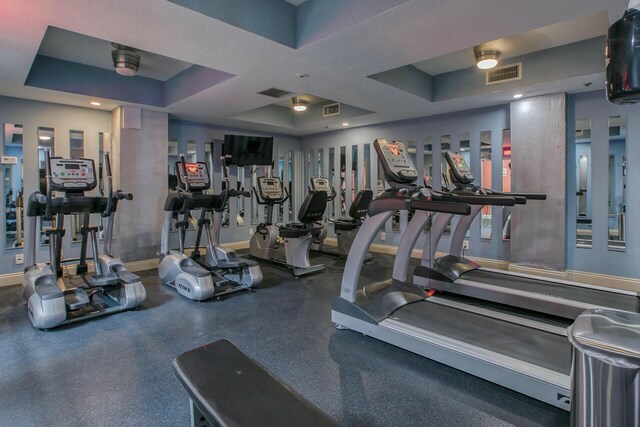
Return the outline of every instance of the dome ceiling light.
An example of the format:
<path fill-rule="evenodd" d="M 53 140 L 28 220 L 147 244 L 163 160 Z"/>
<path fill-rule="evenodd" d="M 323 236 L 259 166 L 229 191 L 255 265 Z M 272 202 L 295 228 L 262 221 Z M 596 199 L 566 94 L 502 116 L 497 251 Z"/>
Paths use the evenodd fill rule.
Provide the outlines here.
<path fill-rule="evenodd" d="M 115 49 L 111 52 L 115 70 L 119 75 L 128 76 L 135 76 L 140 65 L 140 56 L 135 49 L 127 46 L 115 43 L 111 43 Z"/>
<path fill-rule="evenodd" d="M 497 66 L 500 55 L 500 52 L 496 50 L 490 50 L 482 48 L 482 46 L 474 46 L 474 52 L 477 68 L 484 70 L 491 69 Z"/>
<path fill-rule="evenodd" d="M 309 103 L 310 102 L 300 97 L 297 97 L 297 96 L 292 98 L 293 108 L 296 112 L 302 112 L 307 110 Z"/>

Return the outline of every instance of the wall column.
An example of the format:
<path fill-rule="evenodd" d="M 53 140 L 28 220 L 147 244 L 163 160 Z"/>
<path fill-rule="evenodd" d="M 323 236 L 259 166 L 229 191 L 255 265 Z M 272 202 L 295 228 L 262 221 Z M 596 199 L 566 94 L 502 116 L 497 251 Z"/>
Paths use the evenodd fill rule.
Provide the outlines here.
<path fill-rule="evenodd" d="M 566 269 L 566 119 L 566 97 L 564 93 L 559 93 L 520 100 L 511 103 L 512 182 L 513 192 L 541 192 L 547 194 L 547 201 L 531 201 L 524 206 L 517 206 L 512 209 L 511 261 L 515 263 L 556 270 Z"/>
<path fill-rule="evenodd" d="M 114 248 L 114 255 L 128 262 L 156 258 L 160 247 L 163 207 L 168 191 L 167 177 L 168 157 L 168 113 L 141 110 L 140 129 L 123 128 L 123 109 L 119 106 L 112 114 L 111 162 L 114 179 L 114 190 L 120 189 L 133 194 L 133 200 L 119 203 L 116 218 Z"/>

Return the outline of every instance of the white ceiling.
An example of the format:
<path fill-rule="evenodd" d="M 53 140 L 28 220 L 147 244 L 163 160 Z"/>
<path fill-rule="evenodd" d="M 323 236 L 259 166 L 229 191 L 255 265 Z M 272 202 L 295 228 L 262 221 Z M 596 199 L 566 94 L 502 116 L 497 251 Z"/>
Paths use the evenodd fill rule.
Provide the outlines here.
<path fill-rule="evenodd" d="M 351 120 L 352 127 L 504 103 L 511 99 L 511 93 L 503 92 L 432 103 L 367 77 L 373 74 L 463 50 L 485 41 L 498 39 L 605 11 L 610 22 L 622 16 L 627 0 L 492 0 L 491 5 L 475 0 L 412 0 L 298 49 L 291 48 L 167 1 L 134 0 L 89 1 L 83 0 L 23 0 L 4 3 L 0 21 L 0 95 L 11 96 L 88 107 L 89 97 L 25 86 L 24 83 L 48 25 L 98 38 L 131 46 L 166 57 L 231 73 L 237 76 L 165 108 L 155 108 L 182 119 L 227 126 L 247 127 L 248 123 L 231 117 L 273 103 L 273 99 L 256 93 L 273 86 L 296 93 L 306 93 L 376 112 Z M 528 88 L 527 96 L 556 91 L 583 92 L 586 78 L 594 82 L 588 90 L 603 88 L 604 73 Z M 339 116 L 333 125 L 320 124 L 294 129 L 264 124 L 251 124 L 253 130 L 302 135 L 342 128 Z M 112 109 L 122 103 L 104 99 L 101 109 Z M 308 79 L 297 78 L 297 73 L 309 73 Z"/>
<path fill-rule="evenodd" d="M 603 35 L 609 27 L 609 20 L 607 12 L 601 12 L 590 15 L 578 17 L 569 21 L 555 24 L 541 28 L 496 40 L 480 43 L 484 49 L 495 50 L 501 53 L 500 58 L 505 59 L 543 50 L 561 46 Z M 475 65 L 473 46 L 462 50 L 414 64 L 419 69 L 433 76 L 444 73 L 470 67 Z"/>

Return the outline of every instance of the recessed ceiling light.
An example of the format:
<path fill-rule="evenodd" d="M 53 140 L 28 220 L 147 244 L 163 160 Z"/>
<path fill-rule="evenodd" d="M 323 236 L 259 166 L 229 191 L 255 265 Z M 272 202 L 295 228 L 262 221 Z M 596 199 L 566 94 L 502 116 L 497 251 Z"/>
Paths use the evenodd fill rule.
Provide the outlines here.
<path fill-rule="evenodd" d="M 91 101 L 90 104 L 94 106 L 99 106 L 102 104 L 99 102 L 95 101 Z"/>
<path fill-rule="evenodd" d="M 47 141 L 51 140 L 51 137 L 50 136 L 42 135 L 40 137 L 39 135 L 39 140 L 43 141 Z"/>
<path fill-rule="evenodd" d="M 342 126 L 349 126 L 349 123 L 348 122 L 344 122 L 343 121 Z"/>
<path fill-rule="evenodd" d="M 523 94 L 520 93 L 518 94 L 513 95 L 514 100 L 515 99 L 518 99 L 523 97 Z"/>

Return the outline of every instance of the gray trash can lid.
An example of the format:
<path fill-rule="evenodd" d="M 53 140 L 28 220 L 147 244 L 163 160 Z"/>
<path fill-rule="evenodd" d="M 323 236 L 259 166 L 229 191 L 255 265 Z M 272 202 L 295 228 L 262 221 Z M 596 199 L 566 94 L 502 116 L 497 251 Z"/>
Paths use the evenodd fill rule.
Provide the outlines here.
<path fill-rule="evenodd" d="M 568 331 L 568 338 L 574 347 L 590 356 L 606 361 L 611 364 L 622 367 L 637 368 L 640 363 L 640 314 L 636 313 L 615 310 L 599 309 L 589 309 L 579 315 Z"/>

